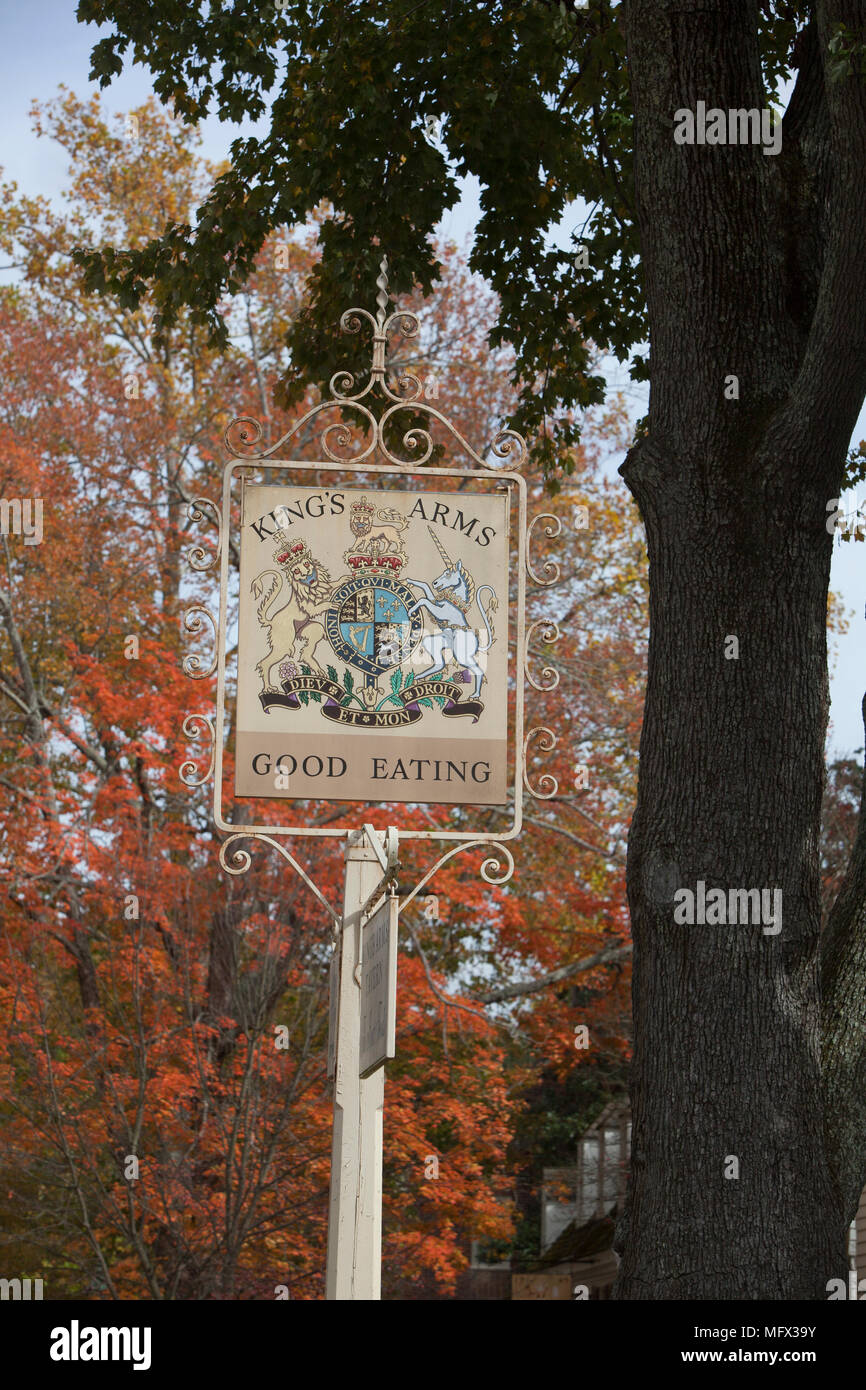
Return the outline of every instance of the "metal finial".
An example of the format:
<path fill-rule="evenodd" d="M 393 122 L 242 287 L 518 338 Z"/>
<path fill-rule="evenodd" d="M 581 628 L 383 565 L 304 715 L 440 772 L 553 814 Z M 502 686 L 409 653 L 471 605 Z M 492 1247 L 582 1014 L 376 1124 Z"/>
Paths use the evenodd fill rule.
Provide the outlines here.
<path fill-rule="evenodd" d="M 380 273 L 376 281 L 379 293 L 376 298 L 378 309 L 377 319 L 380 326 L 384 323 L 385 315 L 389 304 L 388 283 L 388 263 L 387 256 L 383 256 L 380 265 Z"/>

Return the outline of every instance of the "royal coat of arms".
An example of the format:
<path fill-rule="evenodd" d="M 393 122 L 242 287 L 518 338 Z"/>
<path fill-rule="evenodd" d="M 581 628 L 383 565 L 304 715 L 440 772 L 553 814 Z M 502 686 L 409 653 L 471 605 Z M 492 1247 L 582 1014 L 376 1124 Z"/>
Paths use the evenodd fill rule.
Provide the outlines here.
<path fill-rule="evenodd" d="M 294 716 L 318 707 L 318 718 L 343 729 L 394 731 L 432 719 L 446 729 L 479 724 L 488 704 L 493 664 L 503 666 L 499 696 L 504 696 L 504 661 L 495 663 L 500 577 L 508 568 L 500 563 L 491 583 L 491 539 L 508 529 L 500 499 L 488 498 L 472 512 L 465 498 L 429 501 L 424 494 L 397 494 L 403 505 L 396 505 L 393 494 L 319 493 L 312 513 L 310 496 L 295 488 L 293 503 L 274 507 L 252 524 L 260 541 L 267 541 L 270 550 L 246 581 L 260 636 L 254 640 L 258 703 L 269 721 L 281 710 L 291 729 Z M 503 517 L 499 527 L 483 523 L 495 501 Z M 332 509 L 325 529 L 314 508 Z M 373 776 L 388 760 L 373 755 Z"/>
<path fill-rule="evenodd" d="M 479 699 L 485 679 L 483 660 L 495 640 L 492 616 L 498 606 L 497 594 L 489 584 L 479 589 L 466 563 L 451 558 L 430 525 L 426 527 L 445 567 L 429 580 L 401 576 L 409 558 L 402 538 L 409 520 L 392 507 L 376 507 L 364 496 L 350 506 L 350 528 L 355 540 L 342 557 L 350 573 L 334 580 L 303 538 L 277 531 L 273 567 L 258 574 L 251 583 L 258 621 L 267 638 L 268 650 L 255 667 L 262 682 L 260 700 L 265 711 L 275 706 L 300 708 L 299 694 L 325 694 L 322 715 L 340 722 L 393 726 L 393 689 L 382 690 L 381 678 L 412 662 L 414 679 L 401 685 L 402 722 L 411 723 L 421 718 L 421 699 L 439 698 L 447 715 L 467 715 L 477 720 L 484 707 Z M 362 675 L 347 688 L 345 676 L 334 692 L 337 677 L 328 659 L 342 662 Z M 356 719 L 339 713 L 356 701 L 362 715 Z"/>

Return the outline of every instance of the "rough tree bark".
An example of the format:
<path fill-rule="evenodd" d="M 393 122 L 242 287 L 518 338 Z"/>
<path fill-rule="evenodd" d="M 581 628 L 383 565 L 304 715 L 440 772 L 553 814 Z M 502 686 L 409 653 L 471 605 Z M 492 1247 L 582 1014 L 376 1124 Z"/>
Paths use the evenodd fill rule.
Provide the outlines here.
<path fill-rule="evenodd" d="M 645 521 L 650 567 L 650 646 L 638 796 L 629 845 L 627 879 L 634 938 L 633 1152 L 629 1195 L 616 1240 L 622 1258 L 615 1296 L 624 1299 L 825 1299 L 827 1280 L 845 1275 L 845 1234 L 866 1176 L 866 1052 L 863 1047 L 864 866 L 855 864 L 827 932 L 828 957 L 821 986 L 818 842 L 828 701 L 826 615 L 832 540 L 826 529 L 826 501 L 840 493 L 847 449 L 866 390 L 866 185 L 866 101 L 863 80 L 828 83 L 822 59 L 834 20 L 864 32 L 866 4 L 821 5 L 804 38 L 798 82 L 784 123 L 781 155 L 765 155 L 760 145 L 679 146 L 673 142 L 673 113 L 679 108 L 765 109 L 758 50 L 758 4 L 749 0 L 632 0 L 626 6 L 628 58 L 635 113 L 635 184 L 651 333 L 651 395 L 647 430 L 621 468 Z M 755 925 L 676 925 L 673 893 L 701 880 L 710 888 L 782 889 L 782 929 L 776 936 Z M 725 658 L 728 636 L 739 639 L 739 659 Z M 726 378 L 738 378 L 739 399 L 726 399 Z M 724 1176 L 729 1155 L 739 1162 L 739 1178 Z M 849 1008 L 860 1009 L 854 1041 Z M 822 1055 L 821 1009 L 829 1023 Z"/>

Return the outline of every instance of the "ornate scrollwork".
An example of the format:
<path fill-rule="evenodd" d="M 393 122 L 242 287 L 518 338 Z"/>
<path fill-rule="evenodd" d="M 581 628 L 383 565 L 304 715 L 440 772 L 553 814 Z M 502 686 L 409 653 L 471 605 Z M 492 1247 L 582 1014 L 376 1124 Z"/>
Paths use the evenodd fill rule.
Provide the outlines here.
<path fill-rule="evenodd" d="M 213 651 L 206 668 L 202 670 L 202 658 L 196 654 L 189 654 L 183 659 L 182 668 L 185 674 L 195 679 L 201 679 L 211 676 L 216 669 L 218 648 L 218 627 L 215 619 L 208 609 L 198 603 L 186 610 L 184 617 L 184 629 L 192 635 L 199 635 L 203 629 L 202 618 L 206 619 L 210 625 L 213 643 Z"/>
<path fill-rule="evenodd" d="M 530 669 L 530 645 L 535 635 L 536 631 L 540 631 L 542 641 L 549 644 L 559 640 L 561 636 L 557 623 L 551 619 L 540 619 L 531 624 L 526 637 L 524 656 L 524 665 L 526 677 L 532 687 L 541 692 L 551 691 L 558 686 L 560 677 L 559 672 L 555 667 L 543 666 L 540 675 L 545 684 L 535 680 Z"/>
<path fill-rule="evenodd" d="M 396 396 L 385 382 L 384 387 L 387 395 L 393 399 L 400 399 L 405 405 L 417 400 L 423 392 L 423 382 L 413 373 L 405 369 L 400 371 L 396 379 L 397 392 Z"/>
<path fill-rule="evenodd" d="M 330 442 L 332 435 L 337 449 L 346 451 L 352 443 L 362 444 L 356 430 L 345 421 L 341 420 L 326 426 L 320 435 L 320 443 L 327 457 L 333 462 L 338 463 L 345 462 L 358 463 L 371 456 L 376 448 L 376 421 L 370 410 L 356 401 L 352 401 L 353 407 L 364 415 L 373 427 L 370 442 L 361 449 L 357 449 L 351 455 L 335 453 Z M 330 401 L 315 409 L 322 409 L 334 406 L 340 402 Z"/>
<path fill-rule="evenodd" d="M 207 549 L 200 544 L 190 547 L 186 552 L 188 561 L 193 569 L 200 572 L 215 568 L 221 557 L 223 534 L 223 526 L 220 508 L 209 498 L 200 497 L 192 499 L 188 506 L 187 513 L 190 520 L 199 525 L 212 518 L 216 523 L 218 530 L 218 538 L 215 550 Z"/>
<path fill-rule="evenodd" d="M 510 462 L 512 470 L 517 470 L 523 467 L 528 457 L 528 449 L 525 441 L 519 433 L 509 429 L 498 432 L 491 446 L 491 452 L 495 454 L 497 458 L 508 460 L 514 450 L 518 450 L 518 457 Z"/>
<path fill-rule="evenodd" d="M 248 850 L 236 848 L 229 858 L 228 848 L 243 839 L 251 839 L 272 846 L 291 865 L 327 912 L 337 927 L 341 927 L 341 918 L 287 848 L 276 839 L 262 832 L 250 831 L 240 831 L 227 837 L 220 846 L 219 857 L 220 863 L 227 873 L 236 876 L 247 872 L 251 864 L 251 856 Z"/>
<path fill-rule="evenodd" d="M 512 468 L 521 468 L 529 455 L 524 439 L 513 430 L 500 431 L 489 448 L 498 463 L 490 463 L 476 451 L 445 416 L 420 398 L 424 390 L 421 380 L 408 369 L 400 369 L 393 387 L 388 381 L 385 351 L 389 334 L 397 331 L 405 340 L 417 335 L 420 323 L 414 313 L 399 309 L 388 315 L 387 258 L 383 257 L 377 282 L 377 312 L 375 317 L 367 310 L 356 306 L 343 312 L 339 323 L 344 332 L 359 333 L 365 321 L 373 328 L 372 363 L 367 382 L 356 391 L 356 376 L 344 368 L 334 373 L 329 382 L 330 397 L 319 402 L 267 449 L 257 448 L 264 435 L 262 425 L 250 415 L 233 419 L 223 435 L 227 450 L 237 458 L 262 461 L 280 453 L 286 445 L 309 421 L 324 411 L 349 407 L 363 415 L 370 427 L 370 439 L 365 445 L 355 428 L 342 419 L 325 427 L 318 438 L 325 455 L 331 462 L 359 464 L 379 451 L 388 462 L 400 468 L 420 467 L 430 459 L 434 448 L 431 433 L 415 424 L 404 433 L 402 443 L 408 457 L 400 459 L 389 450 L 384 441 L 385 427 L 395 411 L 402 409 L 425 413 L 441 422 L 477 467 L 488 473 L 498 471 L 499 461 L 508 461 Z M 377 384 L 388 405 L 378 421 L 363 400 Z M 351 445 L 356 451 L 347 453 Z"/>
<path fill-rule="evenodd" d="M 545 561 L 542 567 L 544 573 L 549 578 L 541 578 L 533 569 L 530 558 L 532 540 L 534 529 L 540 522 L 546 521 L 550 524 L 545 529 L 546 538 L 554 539 L 561 535 L 562 525 L 558 516 L 551 514 L 540 514 L 531 521 L 527 529 L 526 542 L 526 570 L 529 577 L 536 586 L 543 587 L 548 587 L 556 583 L 560 576 L 560 567 L 557 562 L 549 559 Z"/>
<path fill-rule="evenodd" d="M 394 331 L 399 331 L 404 338 L 415 337 L 419 330 L 419 321 L 416 315 L 409 311 L 400 310 L 391 314 L 385 322 L 384 329 L 386 334 L 392 330 L 392 325 L 396 326 Z"/>
<path fill-rule="evenodd" d="M 199 742 L 206 731 L 208 735 L 210 747 L 209 752 L 209 762 L 207 770 L 199 776 L 196 764 L 191 758 L 186 761 L 179 768 L 179 775 L 182 782 L 190 788 L 198 787 L 209 781 L 213 774 L 215 762 L 215 734 L 214 723 L 210 716 L 199 714 L 191 714 L 184 719 L 182 727 L 185 738 L 191 742 Z"/>
<path fill-rule="evenodd" d="M 425 402 L 402 400 L 386 409 L 379 422 L 379 447 L 384 459 L 400 468 L 422 466 L 430 457 L 433 450 L 432 437 L 428 431 L 418 426 L 409 429 L 403 437 L 404 447 L 414 455 L 408 459 L 401 459 L 390 452 L 384 440 L 384 432 L 387 422 L 398 410 L 411 408 L 415 412 L 421 411 L 440 422 L 472 459 L 478 468 L 489 474 L 499 472 L 497 466 L 486 461 L 470 444 L 450 420 L 434 407 Z M 506 458 L 516 446 L 522 451 L 518 464 L 524 461 L 526 456 L 526 446 L 521 437 L 513 431 L 502 431 L 494 440 L 489 449 L 500 458 Z M 420 456 L 414 451 L 423 444 L 426 448 Z"/>
<path fill-rule="evenodd" d="M 550 752 L 556 747 L 557 741 L 556 735 L 547 726 L 536 726 L 528 731 L 524 740 L 523 755 L 523 778 L 524 786 L 531 796 L 537 799 L 550 799 L 556 796 L 558 789 L 558 781 L 551 773 L 543 773 L 539 781 L 539 791 L 530 784 L 527 763 L 527 758 L 530 741 L 537 735 L 542 736 L 539 745 L 539 751 Z M 550 790 L 540 790 L 543 786 Z"/>
<path fill-rule="evenodd" d="M 351 425 L 343 419 L 325 427 L 319 439 L 326 456 L 335 463 L 358 463 L 369 457 L 376 448 L 376 419 L 367 407 L 359 403 L 367 388 L 356 397 L 342 396 L 336 391 L 335 383 L 342 378 L 352 383 L 354 379 L 349 372 L 342 371 L 335 374 L 331 381 L 331 388 L 338 398 L 322 400 L 302 416 L 269 448 L 258 451 L 255 447 L 264 434 L 262 426 L 254 417 L 242 416 L 234 418 L 225 430 L 223 438 L 227 451 L 237 458 L 252 462 L 263 461 L 280 452 L 293 437 L 301 433 L 308 422 L 324 411 L 339 408 L 345 404 L 365 415 L 373 428 L 373 437 L 367 445 L 348 456 L 335 453 L 329 444 L 329 437 L 336 432 L 335 445 L 345 450 L 357 435 Z M 240 445 L 235 443 L 234 434 L 239 437 Z"/>
<path fill-rule="evenodd" d="M 375 334 L 377 327 L 377 321 L 368 310 L 356 307 L 345 310 L 341 316 L 340 327 L 342 331 L 353 334 L 361 331 L 362 320 L 366 319 L 371 325 Z"/>
<path fill-rule="evenodd" d="M 493 850 L 503 855 L 506 862 L 505 867 L 501 866 L 499 859 L 492 856 L 484 860 L 480 868 L 480 873 L 485 882 L 499 887 L 510 880 L 514 871 L 514 861 L 509 849 L 502 842 L 479 839 L 460 844 L 441 857 L 408 895 L 401 900 L 399 910 L 402 913 L 441 867 L 455 855 L 474 848 L 482 847 Z"/>
<path fill-rule="evenodd" d="M 224 432 L 223 439 L 227 450 L 237 458 L 255 458 L 264 457 L 265 453 L 258 453 L 253 446 L 263 437 L 263 429 L 259 421 L 251 416 L 238 416 L 231 421 Z M 232 439 L 232 431 L 237 432 L 241 447 L 236 447 Z"/>

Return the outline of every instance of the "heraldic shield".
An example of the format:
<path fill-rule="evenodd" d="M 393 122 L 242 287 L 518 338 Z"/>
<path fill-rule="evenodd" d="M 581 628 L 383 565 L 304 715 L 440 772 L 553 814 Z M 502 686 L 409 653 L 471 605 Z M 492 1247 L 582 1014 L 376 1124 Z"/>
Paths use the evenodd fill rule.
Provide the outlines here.
<path fill-rule="evenodd" d="M 502 497 L 390 490 L 384 493 L 264 485 L 246 489 L 241 595 L 245 610 L 239 691 L 239 792 L 246 795 L 265 787 L 266 765 L 291 766 L 301 753 L 293 785 L 316 792 L 312 771 L 321 764 L 339 797 L 380 792 L 379 781 L 401 780 L 404 766 L 421 800 L 445 799 L 448 779 L 464 768 L 476 802 L 492 803 L 506 774 L 503 757 L 507 728 L 507 626 L 493 618 L 507 583 L 508 511 Z M 413 757 L 401 763 L 399 749 Z"/>
<path fill-rule="evenodd" d="M 419 609 L 410 614 L 417 601 L 412 592 L 398 580 L 389 576 L 362 575 L 333 589 L 325 623 L 326 635 L 336 656 L 369 676 L 381 676 L 410 659 L 422 636 L 423 620 Z"/>

